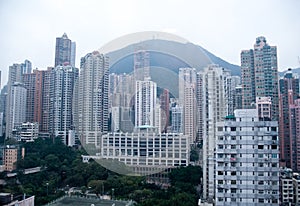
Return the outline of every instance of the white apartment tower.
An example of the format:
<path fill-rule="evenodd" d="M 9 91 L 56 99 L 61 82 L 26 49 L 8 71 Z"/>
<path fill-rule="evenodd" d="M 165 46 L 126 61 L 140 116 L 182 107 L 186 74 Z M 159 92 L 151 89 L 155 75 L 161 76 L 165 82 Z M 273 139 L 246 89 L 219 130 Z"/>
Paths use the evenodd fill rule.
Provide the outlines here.
<path fill-rule="evenodd" d="M 78 69 L 71 66 L 58 66 L 51 71 L 51 78 L 50 83 L 51 81 L 50 92 L 50 102 L 49 125 L 49 130 L 50 134 L 57 138 L 61 138 L 61 139 L 64 144 L 68 144 L 68 140 L 69 130 L 73 130 L 73 117 L 72 113 L 73 99 L 75 84 L 78 80 L 79 73 Z"/>
<path fill-rule="evenodd" d="M 26 105 L 27 91 L 25 87 L 21 83 L 15 82 L 12 86 L 11 84 L 10 92 L 8 96 L 10 104 L 8 105 L 7 109 L 6 136 L 8 138 L 12 137 L 12 132 L 14 128 L 15 127 L 19 126 L 24 122 L 26 121 Z"/>
<path fill-rule="evenodd" d="M 155 118 L 156 98 L 156 93 L 157 87 L 155 82 L 148 80 L 150 81 L 145 80 L 147 81 L 136 81 L 136 86 L 135 107 L 135 127 L 145 126 L 145 125 L 154 127 L 155 125 Z"/>
<path fill-rule="evenodd" d="M 194 68 L 180 68 L 179 71 L 179 105 L 182 106 L 184 105 L 184 100 L 185 88 L 188 87 L 194 86 L 196 83 L 196 69 Z"/>
<path fill-rule="evenodd" d="M 210 65 L 201 73 L 202 77 L 202 90 L 203 94 L 202 98 L 202 102 L 198 102 L 198 104 L 202 104 L 203 132 L 202 130 L 203 138 L 203 198 L 209 200 L 214 199 L 214 193 L 215 189 L 214 184 L 214 167 L 215 169 L 214 157 L 216 142 L 216 123 L 223 120 L 227 116 L 228 108 L 228 79 L 230 75 L 228 71 L 216 65 Z"/>
<path fill-rule="evenodd" d="M 81 65 L 78 88 L 78 93 L 77 97 L 78 101 L 76 101 L 78 110 L 73 112 L 76 119 L 75 124 L 76 130 L 83 145 L 88 144 L 100 145 L 100 139 L 103 133 L 106 133 L 108 130 L 108 119 L 109 115 L 108 108 L 108 101 L 109 79 L 109 66 L 108 57 L 105 56 L 97 51 L 87 54 L 85 57 L 81 58 Z"/>
<path fill-rule="evenodd" d="M 195 143 L 196 139 L 196 106 L 195 85 L 193 84 L 194 85 L 189 85 L 185 87 L 184 96 L 183 116 L 183 124 L 184 134 L 189 136 L 189 140 L 190 144 L 191 144 Z"/>
<path fill-rule="evenodd" d="M 237 109 L 234 115 L 227 116 L 225 121 L 217 123 L 216 157 L 215 172 L 215 205 L 247 205 L 251 206 L 266 205 L 279 205 L 279 155 L 278 132 L 278 123 L 275 121 L 265 121 L 261 118 L 259 118 L 257 109 Z"/>
<path fill-rule="evenodd" d="M 189 136 L 190 140 L 190 144 L 193 144 L 196 140 L 196 86 L 196 69 L 194 68 L 180 68 L 179 71 L 179 106 L 183 106 L 183 132 L 184 134 Z"/>
<path fill-rule="evenodd" d="M 27 60 L 25 60 L 24 63 L 18 64 L 14 64 L 11 66 L 9 66 L 9 73 L 7 87 L 7 93 L 6 106 L 6 110 L 5 121 L 7 122 L 6 131 L 6 138 L 8 138 L 10 134 L 10 129 L 14 128 L 13 127 L 10 123 L 12 116 L 11 118 L 11 113 L 10 108 L 12 108 L 14 103 L 12 102 L 11 101 L 13 97 L 9 96 L 12 94 L 12 88 L 15 83 L 19 84 L 18 85 L 23 82 L 23 74 L 26 73 L 30 73 L 31 71 L 31 62 Z M 26 107 L 26 102 L 25 104 L 25 109 Z"/>

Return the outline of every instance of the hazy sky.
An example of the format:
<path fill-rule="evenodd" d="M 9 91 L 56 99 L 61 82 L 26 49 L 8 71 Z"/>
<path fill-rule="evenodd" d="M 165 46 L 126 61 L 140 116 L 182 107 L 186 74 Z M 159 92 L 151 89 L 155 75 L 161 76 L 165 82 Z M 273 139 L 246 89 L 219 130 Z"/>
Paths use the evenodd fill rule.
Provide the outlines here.
<path fill-rule="evenodd" d="M 8 67 L 14 63 L 20 63 L 27 59 L 31 61 L 34 68 L 44 69 L 48 66 L 54 66 L 55 38 L 66 32 L 69 38 L 77 44 L 76 66 L 79 67 L 80 58 L 86 54 L 101 47 L 110 41 L 121 36 L 131 33 L 145 31 L 166 31 L 180 36 L 195 44 L 200 45 L 209 51 L 231 63 L 240 65 L 240 53 L 242 49 L 252 49 L 256 37 L 265 36 L 269 44 L 277 46 L 278 52 L 278 65 L 280 71 L 289 68 L 300 67 L 298 60 L 300 53 L 300 0 L 209 0 L 205 1 L 197 0 L 90 0 L 0 0 L 0 46 L 1 50 L 0 67 L 2 71 L 2 86 L 7 83 Z"/>

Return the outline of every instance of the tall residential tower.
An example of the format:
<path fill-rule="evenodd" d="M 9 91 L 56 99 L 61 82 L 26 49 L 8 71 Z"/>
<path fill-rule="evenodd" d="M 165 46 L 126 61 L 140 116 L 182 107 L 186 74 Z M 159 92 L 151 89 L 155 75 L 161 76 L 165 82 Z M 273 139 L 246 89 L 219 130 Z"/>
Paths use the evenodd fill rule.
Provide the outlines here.
<path fill-rule="evenodd" d="M 276 46 L 270 46 L 268 45 L 265 37 L 257 37 L 254 45 L 254 49 L 246 50 L 241 51 L 241 76 L 243 99 L 243 109 L 251 108 L 255 107 L 256 97 L 271 97 L 271 117 L 273 121 L 278 121 L 279 117 L 278 82 L 277 50 Z"/>
<path fill-rule="evenodd" d="M 97 51 L 87 54 L 85 57 L 81 58 L 81 67 L 78 86 L 78 94 L 76 94 L 78 100 L 73 103 L 78 105 L 73 107 L 73 112 L 75 121 L 76 131 L 77 131 L 82 144 L 89 144 L 100 145 L 100 139 L 103 133 L 106 133 L 108 130 L 108 125 L 109 113 L 108 109 L 109 75 L 109 66 L 108 57 L 105 56 Z"/>
<path fill-rule="evenodd" d="M 64 33 L 62 37 L 58 37 L 56 38 L 55 57 L 55 67 L 57 66 L 70 65 L 74 67 L 75 67 L 75 64 L 76 46 L 75 42 L 72 42 L 68 37 L 66 33 Z"/>
<path fill-rule="evenodd" d="M 294 170 L 295 171 L 299 171 L 300 167 L 300 164 L 298 165 L 297 161 L 295 161 L 299 149 L 297 147 L 296 141 L 291 137 L 295 135 L 291 133 L 293 128 L 297 125 L 292 125 L 292 120 L 296 119 L 295 114 L 290 113 L 296 109 L 298 105 L 294 105 L 294 101 L 299 98 L 299 78 L 293 73 L 291 69 L 290 69 L 285 73 L 284 77 L 279 80 L 279 88 L 280 92 L 279 96 L 280 102 L 280 111 L 279 126 L 280 146 L 281 144 L 280 153 L 282 162 L 282 166 L 285 166 Z M 294 109 L 291 112 L 290 108 L 291 104 Z"/>

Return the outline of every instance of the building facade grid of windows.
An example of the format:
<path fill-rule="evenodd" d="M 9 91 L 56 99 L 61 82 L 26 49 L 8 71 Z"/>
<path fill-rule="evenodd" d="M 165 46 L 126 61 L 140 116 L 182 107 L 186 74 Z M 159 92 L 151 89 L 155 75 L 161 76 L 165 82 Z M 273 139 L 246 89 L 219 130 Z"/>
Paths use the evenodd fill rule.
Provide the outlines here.
<path fill-rule="evenodd" d="M 132 133 L 109 133 L 102 136 L 101 141 L 101 150 L 100 157 L 104 159 L 117 160 L 124 163 L 129 166 L 136 167 L 157 167 L 166 168 L 180 166 L 187 166 L 189 163 L 189 139 L 187 135 L 180 134 L 174 133 L 163 133 L 161 134 L 149 132 L 150 133 L 138 132 Z"/>
<path fill-rule="evenodd" d="M 279 155 L 278 132 L 278 123 L 275 121 L 259 121 L 258 114 L 256 109 L 243 109 L 235 111 L 235 116 L 228 116 L 224 122 L 217 122 L 217 129 L 215 175 L 215 199 L 216 205 L 279 205 Z"/>

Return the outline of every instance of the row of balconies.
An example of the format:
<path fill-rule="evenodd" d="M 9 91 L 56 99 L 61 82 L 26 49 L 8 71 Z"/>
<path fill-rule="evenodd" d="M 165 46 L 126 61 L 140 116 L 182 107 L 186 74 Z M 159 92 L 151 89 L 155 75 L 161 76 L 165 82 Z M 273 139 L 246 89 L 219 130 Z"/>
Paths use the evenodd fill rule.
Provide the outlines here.
<path fill-rule="evenodd" d="M 253 139 L 245 140 L 235 140 L 229 139 L 231 140 L 219 140 L 218 143 L 220 145 L 259 145 L 257 144 L 264 145 L 271 145 L 273 144 L 278 145 L 278 140 L 251 140 Z"/>
<path fill-rule="evenodd" d="M 245 191 L 249 190 L 249 193 L 252 194 L 253 190 L 255 191 L 262 190 L 266 192 L 267 191 L 276 191 L 276 192 L 279 197 L 279 185 L 266 184 L 262 185 L 254 184 L 217 184 L 217 188 L 221 188 L 227 190 L 231 189 L 242 190 L 242 191 L 247 190 Z M 246 194 L 248 194 L 247 192 Z"/>
<path fill-rule="evenodd" d="M 279 154 L 279 150 L 277 149 L 250 149 L 246 148 L 242 149 L 228 149 L 222 148 L 224 149 L 217 148 L 216 151 L 217 154 L 237 154 L 237 153 L 241 154 L 245 153 L 243 154 Z"/>
<path fill-rule="evenodd" d="M 279 168 L 277 167 L 246 167 L 240 166 L 236 165 L 238 166 L 216 166 L 216 170 L 219 171 L 238 171 L 247 172 L 251 171 L 256 172 L 279 172 Z"/>
<path fill-rule="evenodd" d="M 255 131 L 249 130 L 251 131 L 228 131 L 218 132 L 217 135 L 220 136 L 224 135 L 225 136 L 274 136 L 278 135 L 278 132 L 276 131 Z"/>
<path fill-rule="evenodd" d="M 279 195 L 277 194 L 264 194 L 242 193 L 223 193 L 225 192 L 219 193 L 217 191 L 216 196 L 216 198 L 220 197 L 229 198 L 239 198 L 256 199 L 260 198 L 267 199 L 274 198 L 278 199 L 279 197 Z"/>
<path fill-rule="evenodd" d="M 217 162 L 233 162 L 250 163 L 278 163 L 278 158 L 250 158 L 250 157 L 248 158 L 244 157 L 246 158 L 241 157 L 237 158 L 227 158 L 229 157 L 223 158 L 218 158 L 217 156 L 216 161 Z"/>
<path fill-rule="evenodd" d="M 235 175 L 237 176 L 229 175 L 223 176 L 217 175 L 216 178 L 216 180 L 234 180 L 241 181 L 239 180 L 246 181 L 262 181 L 260 180 L 265 181 L 278 181 L 278 176 L 256 176 L 258 175 L 254 176 L 245 176 Z"/>

